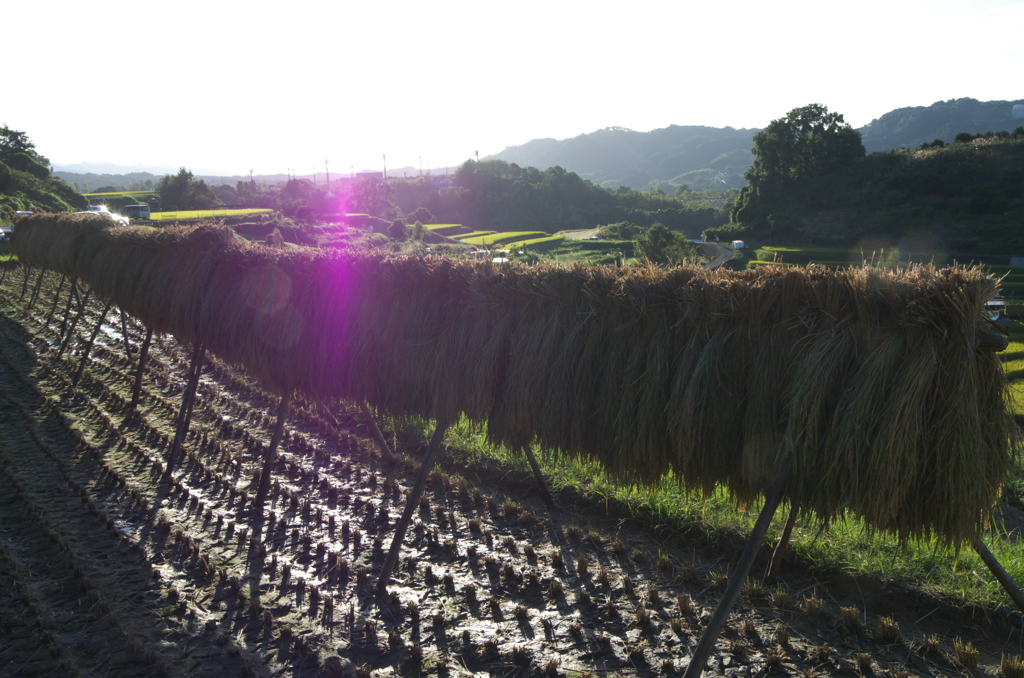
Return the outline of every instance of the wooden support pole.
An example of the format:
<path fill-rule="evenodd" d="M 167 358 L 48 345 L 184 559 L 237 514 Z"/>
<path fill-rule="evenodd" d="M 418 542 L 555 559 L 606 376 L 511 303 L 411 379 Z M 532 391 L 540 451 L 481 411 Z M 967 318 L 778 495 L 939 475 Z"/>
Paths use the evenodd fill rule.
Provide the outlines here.
<path fill-rule="evenodd" d="M 387 461 L 394 462 L 395 458 L 378 425 L 373 414 L 365 401 L 361 401 L 360 405 L 362 412 L 370 427 L 378 447 Z"/>
<path fill-rule="evenodd" d="M 58 358 L 62 357 L 64 353 L 70 345 L 74 336 L 74 332 L 79 321 L 85 315 L 85 308 L 92 290 L 87 290 L 84 295 L 78 295 L 78 312 L 72 319 L 66 335 L 58 352 Z"/>
<path fill-rule="evenodd" d="M 21 294 L 20 294 L 19 299 L 20 301 L 24 297 L 27 292 L 30 276 L 30 271 L 31 267 L 27 264 L 23 264 L 23 269 L 24 277 Z"/>
<path fill-rule="evenodd" d="M 167 460 L 166 474 L 170 475 L 177 462 L 180 451 L 188 432 L 191 410 L 201 371 L 201 365 L 205 352 L 200 340 L 195 345 L 185 390 L 182 397 L 182 401 L 176 421 L 176 431 Z"/>
<path fill-rule="evenodd" d="M 58 334 L 62 345 L 64 335 L 69 322 L 72 304 L 77 295 L 77 278 L 72 278 L 68 298 L 66 303 L 63 317 L 60 328 L 58 330 Z"/>
<path fill-rule="evenodd" d="M 193 385 L 191 394 L 185 414 L 184 432 L 182 439 L 182 445 L 184 445 L 187 435 L 190 430 L 191 421 L 195 403 L 197 399 L 197 395 L 198 383 L 203 371 L 203 364 L 205 360 L 205 347 L 193 378 Z"/>
<path fill-rule="evenodd" d="M 765 577 L 765 581 L 769 583 L 774 583 L 777 579 L 780 568 L 783 555 L 788 547 L 795 522 L 797 513 L 796 507 L 792 506 L 788 516 L 778 543 L 773 552 L 769 568 Z"/>
<path fill-rule="evenodd" d="M 1024 594 L 1010 575 L 1006 571 L 991 552 L 977 535 L 972 542 L 973 547 L 1008 594 L 1022 612 L 1024 612 Z"/>
<path fill-rule="evenodd" d="M 557 510 L 557 507 L 532 449 L 526 447 L 526 455 L 529 463 L 540 488 L 542 498 L 550 511 L 553 512 Z"/>
<path fill-rule="evenodd" d="M 88 361 L 91 349 L 100 331 L 111 306 L 113 301 L 108 301 L 104 308 L 98 321 L 79 359 L 79 364 L 73 379 L 73 385 L 76 387 L 84 372 L 85 366 Z"/>
<path fill-rule="evenodd" d="M 35 284 L 31 298 L 28 307 L 30 311 L 32 309 L 39 295 L 40 290 L 41 286 L 44 276 L 47 271 L 45 268 L 41 268 Z"/>
<path fill-rule="evenodd" d="M 137 408 L 141 395 L 141 391 L 143 378 L 149 350 L 153 334 L 152 328 L 147 328 L 147 332 L 140 350 L 140 354 L 139 361 L 135 376 L 131 402 L 129 406 L 129 413 L 134 414 Z"/>
<path fill-rule="evenodd" d="M 132 353 L 128 333 L 127 316 L 123 309 L 119 309 L 120 313 L 122 336 L 124 341 L 126 354 L 129 361 L 132 359 Z"/>
<path fill-rule="evenodd" d="M 289 388 L 282 396 L 277 409 L 277 416 L 270 444 L 264 454 L 259 486 L 253 502 L 253 506 L 257 514 L 261 513 L 264 506 L 271 487 L 271 476 L 277 455 L 277 451 L 283 437 L 284 427 L 288 412 L 290 396 Z"/>
<path fill-rule="evenodd" d="M 387 585 L 397 563 L 404 537 L 423 492 L 430 472 L 433 466 L 433 460 L 448 427 L 448 422 L 442 419 L 437 421 L 436 427 L 422 461 L 420 470 L 415 483 L 410 492 L 404 511 L 396 526 L 393 540 L 376 585 L 376 589 L 379 594 L 386 592 Z"/>
<path fill-rule="evenodd" d="M 776 510 L 783 496 L 785 487 L 791 474 L 791 463 L 787 462 L 783 470 L 774 482 L 766 497 L 764 506 L 747 541 L 745 548 L 730 577 L 728 585 L 696 648 L 683 678 L 697 678 L 701 676 L 723 626 L 738 597 Z"/>
<path fill-rule="evenodd" d="M 63 291 L 63 287 L 66 281 L 66 276 L 62 274 L 58 286 L 56 293 L 55 293 L 51 307 L 46 317 L 45 322 L 48 325 L 51 321 L 54 315 L 59 302 L 60 295 Z"/>

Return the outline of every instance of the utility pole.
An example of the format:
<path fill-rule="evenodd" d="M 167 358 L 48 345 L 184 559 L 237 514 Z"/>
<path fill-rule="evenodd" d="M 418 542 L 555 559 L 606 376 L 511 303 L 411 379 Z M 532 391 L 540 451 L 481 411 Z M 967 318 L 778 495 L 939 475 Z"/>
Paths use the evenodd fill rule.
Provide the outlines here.
<path fill-rule="evenodd" d="M 386 154 L 382 154 L 383 162 L 383 169 L 384 179 L 388 178 L 387 177 L 386 160 Z"/>
<path fill-rule="evenodd" d="M 330 184 L 329 165 L 329 160 L 325 159 L 326 183 L 326 184 L 329 189 Z"/>

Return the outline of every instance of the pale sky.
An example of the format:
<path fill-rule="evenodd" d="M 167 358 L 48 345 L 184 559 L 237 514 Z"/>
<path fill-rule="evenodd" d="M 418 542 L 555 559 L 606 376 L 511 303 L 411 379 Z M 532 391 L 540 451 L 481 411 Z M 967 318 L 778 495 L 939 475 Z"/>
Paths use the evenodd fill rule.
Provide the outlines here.
<path fill-rule="evenodd" d="M 893 109 L 964 97 L 987 100 L 1024 99 L 1024 3 L 989 0 L 869 0 L 853 3 L 790 0 L 585 2 L 553 0 L 502 3 L 441 0 L 243 2 L 219 0 L 160 2 L 55 0 L 51 2 L 10 2 L 4 8 L 2 47 L 6 64 L 0 96 L 0 123 L 25 133 L 56 166 L 87 162 L 183 166 L 198 174 L 322 173 L 327 158 L 332 174 L 380 167 L 385 153 L 388 166 L 455 167 L 478 151 L 482 157 L 539 137 L 568 138 L 613 125 L 644 131 L 676 124 L 759 129 L 796 107 L 820 102 L 857 128 Z"/>

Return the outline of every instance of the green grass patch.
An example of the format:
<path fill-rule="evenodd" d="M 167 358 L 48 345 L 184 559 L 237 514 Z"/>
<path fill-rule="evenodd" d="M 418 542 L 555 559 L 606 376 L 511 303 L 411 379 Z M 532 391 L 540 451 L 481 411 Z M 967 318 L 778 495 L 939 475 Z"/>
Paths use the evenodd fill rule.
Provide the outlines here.
<path fill-rule="evenodd" d="M 747 262 L 747 268 L 753 268 L 759 266 L 770 266 L 774 265 L 781 266 L 797 266 L 797 264 L 790 263 L 781 261 L 768 261 L 756 259 Z"/>
<path fill-rule="evenodd" d="M 271 213 L 275 210 L 269 209 L 246 208 L 244 209 L 204 210 L 161 212 L 155 212 L 151 214 L 151 220 L 156 221 L 181 221 L 207 219 L 224 217 L 243 216 L 264 213 Z"/>
<path fill-rule="evenodd" d="M 459 240 L 464 240 L 468 238 L 474 238 L 486 236 L 495 234 L 497 232 L 492 230 L 490 231 L 475 231 L 462 235 L 453 236 Z"/>
<path fill-rule="evenodd" d="M 158 192 L 151 190 L 143 190 L 141 191 L 125 191 L 96 193 L 84 193 L 83 196 L 88 197 L 106 197 L 129 196 L 142 196 L 149 195 L 156 196 Z"/>
<path fill-rule="evenodd" d="M 552 246 L 565 240 L 564 236 L 548 236 L 509 243 L 508 246 L 510 249 L 527 247 L 528 248 L 546 249 L 548 247 Z"/>
<path fill-rule="evenodd" d="M 1012 608 L 1012 602 L 969 546 L 956 553 L 929 539 L 902 545 L 896 539 L 881 535 L 856 519 L 848 517 L 823 526 L 809 519 L 798 520 L 790 547 L 805 569 L 825 580 L 842 573 L 877 581 L 899 580 L 938 596 L 988 608 Z M 609 520 L 627 520 L 666 543 L 682 550 L 693 548 L 695 533 L 710 545 L 738 534 L 745 537 L 751 531 L 761 506 L 755 505 L 739 510 L 735 500 L 724 489 L 717 489 L 708 496 L 682 487 L 673 477 L 664 477 L 655 487 L 621 484 L 609 477 L 597 463 L 535 448 L 542 472 L 560 503 L 573 502 L 575 510 L 597 514 L 608 513 Z M 512 472 L 503 480 L 528 486 L 534 482 L 526 457 L 486 442 L 486 426 L 462 420 L 448 430 L 449 455 L 445 463 L 469 477 Z M 983 539 L 1014 579 L 1024 580 L 1024 554 L 1013 540 L 1000 538 L 999 525 Z M 769 532 L 768 543 L 777 542 L 789 506 L 781 506 Z M 390 424 L 427 438 L 430 432 L 428 422 Z"/>
<path fill-rule="evenodd" d="M 1017 321 L 1013 321 L 1002 325 L 1008 332 L 1010 342 L 1006 350 L 999 354 L 1010 383 L 1011 391 L 1013 398 L 1013 414 L 1017 416 L 1024 416 L 1024 325 Z"/>
<path fill-rule="evenodd" d="M 466 238 L 459 238 L 463 243 L 479 246 L 484 246 L 502 244 L 542 237 L 548 237 L 547 233 L 536 231 L 529 232 L 503 232 L 490 235 Z"/>
<path fill-rule="evenodd" d="M 456 238 L 460 237 L 459 233 L 465 230 L 464 226 L 460 224 L 433 224 L 429 225 L 424 225 L 425 231 L 448 237 Z"/>
<path fill-rule="evenodd" d="M 562 238 L 562 240 L 552 240 L 531 246 L 527 245 L 526 251 L 530 257 L 536 257 L 541 261 L 563 265 L 583 264 L 588 265 L 609 265 L 624 261 L 628 264 L 633 254 L 634 241 L 615 241 L 607 240 L 595 241 L 570 239 L 563 236 L 546 236 L 543 240 L 550 238 Z M 508 249 L 521 245 L 521 243 L 513 243 Z"/>

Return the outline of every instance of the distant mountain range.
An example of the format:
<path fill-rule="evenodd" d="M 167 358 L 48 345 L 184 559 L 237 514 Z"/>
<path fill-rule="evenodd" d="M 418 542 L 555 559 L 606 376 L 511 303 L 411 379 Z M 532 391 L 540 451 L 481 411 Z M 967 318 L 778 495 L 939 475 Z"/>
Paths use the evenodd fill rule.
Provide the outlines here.
<path fill-rule="evenodd" d="M 539 139 L 507 149 L 484 159 L 494 159 L 542 169 L 558 165 L 594 183 L 611 188 L 622 186 L 641 188 L 661 184 L 681 185 L 686 184 L 695 189 L 741 187 L 744 183 L 743 174 L 752 162 L 751 148 L 753 136 L 759 130 L 675 125 L 647 132 L 637 132 L 619 127 L 611 127 L 565 140 Z"/>
<path fill-rule="evenodd" d="M 109 163 L 81 163 L 74 165 L 54 165 L 53 175 L 76 186 L 81 192 L 95 192 L 99 189 L 109 187 L 120 187 L 125 190 L 155 188 L 164 176 L 177 174 L 179 167 L 165 170 L 157 166 L 152 167 L 136 166 L 132 167 L 120 166 Z M 193 172 L 194 178 L 203 180 L 211 187 L 226 185 L 234 187 L 240 181 L 249 182 L 250 175 L 204 175 Z M 271 185 L 287 181 L 289 174 L 257 175 L 250 177 L 257 183 Z M 388 177 L 414 177 L 420 175 L 420 170 L 409 166 L 397 168 L 389 168 Z M 325 183 L 327 177 L 323 173 L 294 176 L 319 183 Z M 445 174 L 446 168 L 423 170 L 423 173 Z M 332 172 L 332 177 L 349 176 Z M 381 171 L 379 170 L 359 170 L 363 171 Z M 452 173 L 456 168 L 449 168 Z"/>
<path fill-rule="evenodd" d="M 751 165 L 753 136 L 760 130 L 674 125 L 648 132 L 637 132 L 619 127 L 610 127 L 564 140 L 538 139 L 506 149 L 481 160 L 499 160 L 544 170 L 553 166 L 560 166 L 594 183 L 614 189 L 623 186 L 639 189 L 661 187 L 670 193 L 683 184 L 695 190 L 734 188 L 745 185 L 743 174 Z M 905 107 L 889 112 L 860 129 L 866 150 L 870 153 L 902 147 L 913 148 L 936 139 L 951 143 L 960 132 L 1010 131 L 1024 123 L 1024 100 L 983 102 L 969 98 L 937 102 L 929 106 Z M 92 190 L 109 185 L 156 184 L 163 175 L 176 173 L 177 169 L 120 167 L 98 163 L 56 166 L 53 174 L 67 181 Z M 204 176 L 196 174 L 212 186 L 248 181 L 248 176 Z M 419 175 L 419 169 L 404 167 L 387 171 L 391 177 L 413 177 Z M 275 183 L 289 178 L 284 174 L 254 176 L 258 182 Z M 444 171 L 433 169 L 433 175 Z M 314 179 L 312 174 L 301 178 Z"/>
<path fill-rule="evenodd" d="M 745 184 L 743 173 L 750 167 L 753 136 L 760 130 L 687 126 L 671 126 L 644 133 L 613 127 L 563 140 L 539 139 L 506 149 L 487 158 L 543 169 L 557 164 L 595 183 L 611 188 L 623 185 L 638 189 L 661 186 L 667 190 L 685 184 L 695 189 L 739 187 Z M 930 106 L 906 107 L 889 112 L 860 129 L 868 153 L 903 147 L 914 148 L 938 138 L 951 143 L 959 132 L 1011 131 L 1024 123 L 1024 100 L 983 102 L 968 98 L 936 102 Z"/>

